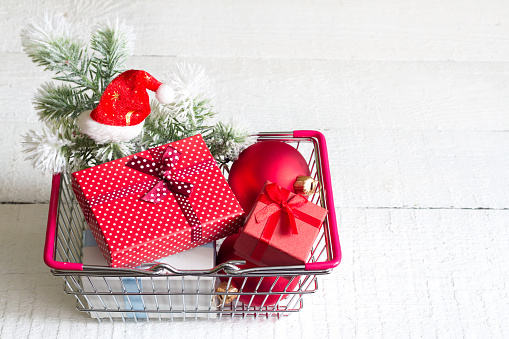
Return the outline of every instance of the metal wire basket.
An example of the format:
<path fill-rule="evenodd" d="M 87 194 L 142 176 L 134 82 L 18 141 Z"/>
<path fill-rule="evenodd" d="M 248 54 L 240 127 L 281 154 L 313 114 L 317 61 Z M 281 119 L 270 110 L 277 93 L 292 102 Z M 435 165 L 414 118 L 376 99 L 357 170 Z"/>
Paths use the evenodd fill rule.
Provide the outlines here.
<path fill-rule="evenodd" d="M 69 174 L 57 174 L 53 177 L 44 256 L 45 263 L 50 267 L 53 275 L 63 277 L 65 293 L 75 296 L 77 309 L 101 321 L 105 319 L 112 321 L 148 321 L 199 319 L 219 319 L 223 317 L 280 317 L 300 310 L 303 306 L 302 296 L 317 291 L 317 276 L 331 273 L 341 260 L 341 251 L 339 242 L 325 138 L 319 131 L 276 132 L 258 133 L 258 141 L 279 140 L 294 146 L 306 158 L 313 177 L 319 182 L 321 189 L 309 199 L 330 211 L 313 247 L 309 262 L 304 265 L 239 269 L 240 262 L 233 261 L 220 264 L 209 270 L 188 270 L 184 267 L 173 267 L 163 264 L 147 264 L 135 269 L 115 268 L 100 266 L 90 266 L 82 264 L 84 240 L 83 234 L 87 226 L 81 210 L 72 191 Z M 216 289 L 222 280 L 226 287 L 223 291 Z M 237 281 L 237 290 L 231 290 L 232 279 Z M 245 286 L 248 281 L 252 286 L 253 278 L 256 286 L 248 290 Z M 253 304 L 255 297 L 262 301 Z M 241 303 L 238 296 L 244 296 Z"/>

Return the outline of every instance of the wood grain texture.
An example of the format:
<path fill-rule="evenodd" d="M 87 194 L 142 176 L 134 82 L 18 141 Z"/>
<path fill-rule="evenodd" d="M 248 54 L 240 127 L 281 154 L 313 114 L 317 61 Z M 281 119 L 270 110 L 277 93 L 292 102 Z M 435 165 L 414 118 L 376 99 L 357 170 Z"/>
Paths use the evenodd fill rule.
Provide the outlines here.
<path fill-rule="evenodd" d="M 238 337 L 249 338 L 273 337 L 304 338 L 442 337 L 494 337 L 503 338 L 509 336 L 509 327 L 504 317 L 509 311 L 509 300 L 506 289 L 509 273 L 505 260 L 509 254 L 509 241 L 506 234 L 509 211 L 477 210 L 411 210 L 339 208 L 343 261 L 333 274 L 319 278 L 319 292 L 305 297 L 302 311 L 278 321 L 259 319 L 138 324 L 108 323 L 99 324 L 74 309 L 74 298 L 62 291 L 63 280 L 52 276 L 41 260 L 47 205 L 0 205 L 0 288 L 0 338 L 85 338 L 166 337 L 169 330 L 175 336 L 181 334 L 191 338 L 217 337 L 226 338 Z"/>
<path fill-rule="evenodd" d="M 509 178 L 506 173 L 509 166 L 509 132 L 465 131 L 450 132 L 428 131 L 384 131 L 335 129 L 324 131 L 328 141 L 331 170 L 336 203 L 343 207 L 392 208 L 480 208 L 503 209 L 509 208 Z M 50 177 L 33 174 L 34 170 L 23 162 L 23 153 L 15 157 L 21 166 L 13 168 L 10 162 L 1 163 L 6 169 L 0 181 L 5 196 L 24 201 L 44 201 L 49 199 Z M 20 128 L 13 132 L 22 132 Z"/>
<path fill-rule="evenodd" d="M 304 125 L 312 120 L 315 128 L 452 130 L 509 130 L 509 63 L 439 62 L 390 62 L 323 60 L 279 60 L 224 58 L 149 57 L 149 56 L 129 58 L 127 68 L 144 69 L 162 78 L 176 62 L 186 62 L 203 66 L 214 83 L 219 109 L 227 115 L 244 117 L 257 128 L 286 129 Z M 0 53 L 0 78 L 5 79 L 0 85 L 0 99 L 6 108 L 0 112 L 0 118 L 6 123 L 36 122 L 36 117 L 31 105 L 33 95 L 42 83 L 51 80 L 51 74 L 37 67 L 24 54 Z M 264 123 L 257 116 L 270 119 Z"/>
<path fill-rule="evenodd" d="M 34 66 L 22 52 L 18 35 L 25 20 L 47 10 L 58 12 L 75 24 L 78 34 L 87 41 L 91 26 L 117 16 L 134 26 L 137 35 L 136 48 L 128 66 L 162 76 L 175 61 L 201 64 L 215 82 L 217 106 L 224 118 L 240 118 L 254 131 L 269 130 L 322 129 L 328 141 L 343 260 L 333 274 L 321 278 L 318 293 L 305 297 L 303 310 L 279 321 L 253 320 L 100 325 L 75 310 L 73 298 L 62 291 L 62 280 L 52 276 L 41 260 L 48 205 L 0 205 L 0 338 L 162 337 L 287 338 L 436 338 L 508 338 L 509 330 L 508 264 L 509 175 L 509 4 L 498 0 L 408 1 L 228 1 L 115 1 L 111 0 L 55 1 L 3 0 L 0 9 L 0 202 L 47 202 L 51 180 L 28 167 L 21 152 L 20 135 L 39 126 L 30 102 L 36 89 L 51 76 Z"/>
<path fill-rule="evenodd" d="M 435 132 L 425 131 L 367 131 L 350 133 L 340 130 L 329 138 L 334 146 L 330 155 L 333 162 L 332 174 L 337 203 L 341 206 L 349 207 L 442 208 L 484 208 L 507 209 L 509 198 L 508 191 L 509 183 L 507 173 L 509 166 L 509 133 L 446 131 Z"/>
<path fill-rule="evenodd" d="M 499 161 L 506 166 L 509 123 L 509 63 L 492 63 L 394 62 L 283 60 L 209 58 L 133 57 L 128 67 L 146 69 L 154 74 L 164 75 L 175 62 L 188 62 L 202 65 L 214 81 L 217 94 L 216 103 L 223 119 L 234 118 L 243 121 L 253 131 L 306 129 L 312 128 L 326 131 L 334 155 L 331 159 L 334 175 L 346 197 L 341 203 L 347 206 L 388 206 L 498 208 L 508 200 L 494 201 L 500 192 L 505 198 L 507 180 L 503 168 L 492 168 L 491 161 Z M 0 53 L 0 75 L 7 79 L 0 97 L 6 108 L 0 115 L 4 119 L 0 139 L 6 147 L 0 149 L 0 168 L 3 174 L 0 180 L 0 201 L 46 202 L 49 197 L 49 177 L 34 173 L 21 152 L 21 135 L 38 127 L 36 116 L 29 104 L 34 92 L 49 76 L 34 66 L 24 56 Z"/>
<path fill-rule="evenodd" d="M 51 10 L 60 13 L 76 24 L 78 32 L 84 36 L 88 34 L 90 26 L 102 21 L 106 17 L 119 17 L 136 24 L 139 38 L 136 50 L 136 55 L 171 55 L 188 56 L 265 58 L 375 60 L 509 61 L 506 47 L 509 42 L 509 28 L 507 24 L 509 10 L 504 2 L 494 0 L 414 1 L 324 1 L 235 1 L 225 0 L 210 2 L 197 0 L 189 1 L 99 1 L 95 0 L 73 1 L 50 1 L 31 3 L 13 0 L 3 0 L 0 15 L 0 51 L 17 52 L 21 50 L 17 37 L 21 24 L 26 17 L 31 17 L 46 10 Z"/>
<path fill-rule="evenodd" d="M 458 210 L 389 210 L 341 209 L 341 230 L 344 258 L 333 286 L 341 292 L 338 300 L 339 318 L 345 320 L 341 330 L 344 337 L 425 337 L 455 337 L 476 338 L 485 337 L 502 338 L 508 335 L 509 327 L 499 316 L 509 310 L 509 300 L 505 286 L 509 272 L 503 255 L 509 248 L 509 240 L 506 234 L 508 211 Z"/>

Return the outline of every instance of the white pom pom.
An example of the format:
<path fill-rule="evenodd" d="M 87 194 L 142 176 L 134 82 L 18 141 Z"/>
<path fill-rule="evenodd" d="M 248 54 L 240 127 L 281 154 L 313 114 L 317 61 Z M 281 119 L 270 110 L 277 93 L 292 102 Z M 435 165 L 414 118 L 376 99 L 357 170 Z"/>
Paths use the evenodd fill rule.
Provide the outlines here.
<path fill-rule="evenodd" d="M 170 85 L 166 84 L 161 84 L 157 90 L 156 93 L 156 98 L 160 103 L 165 104 L 169 104 L 173 102 L 175 98 L 175 94 L 173 90 Z"/>

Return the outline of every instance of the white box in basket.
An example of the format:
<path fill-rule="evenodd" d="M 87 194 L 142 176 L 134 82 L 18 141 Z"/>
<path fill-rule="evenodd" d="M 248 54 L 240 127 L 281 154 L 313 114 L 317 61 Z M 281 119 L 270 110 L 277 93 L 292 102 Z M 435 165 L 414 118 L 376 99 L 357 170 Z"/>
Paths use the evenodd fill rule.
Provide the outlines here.
<path fill-rule="evenodd" d="M 207 293 L 214 292 L 214 279 L 210 277 L 187 276 L 155 277 L 145 277 L 141 278 L 127 277 L 98 277 L 88 276 L 82 278 L 83 287 L 89 308 L 97 311 L 91 311 L 91 316 L 95 318 L 135 318 L 142 320 L 148 318 L 160 318 L 183 317 L 183 312 L 189 313 L 186 317 L 207 317 L 206 313 L 192 313 L 196 311 L 208 311 L 214 308 L 210 295 L 200 295 L 196 292 Z M 186 270 L 207 270 L 215 267 L 215 243 L 210 243 L 157 260 L 159 262 L 166 263 L 177 269 Z M 86 230 L 84 234 L 83 265 L 107 266 L 106 262 L 97 245 L 90 230 Z M 149 295 L 153 293 L 183 293 L 188 293 L 184 295 Z M 137 311 L 134 313 L 122 312 L 119 310 L 128 310 Z M 174 311 L 166 314 L 165 311 Z"/>

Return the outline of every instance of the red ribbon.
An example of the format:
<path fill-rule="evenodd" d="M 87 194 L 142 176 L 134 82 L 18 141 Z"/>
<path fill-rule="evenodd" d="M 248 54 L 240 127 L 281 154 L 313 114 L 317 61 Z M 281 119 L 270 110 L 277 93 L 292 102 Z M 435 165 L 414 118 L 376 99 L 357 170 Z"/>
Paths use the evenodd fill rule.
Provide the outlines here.
<path fill-rule="evenodd" d="M 159 163 L 136 155 L 126 163 L 126 166 L 143 173 L 156 177 L 160 179 L 140 200 L 156 204 L 161 202 L 168 197 L 172 192 L 181 210 L 191 227 L 191 241 L 193 242 L 202 240 L 202 232 L 201 223 L 192 206 L 189 201 L 189 197 L 192 193 L 194 184 L 180 180 L 180 177 L 200 172 L 209 168 L 213 165 L 214 160 L 210 159 L 176 171 L 174 169 L 180 158 L 181 153 L 169 145 L 165 150 Z"/>
<path fill-rule="evenodd" d="M 250 257 L 256 261 L 260 261 L 275 231 L 277 224 L 284 212 L 288 217 L 290 228 L 293 234 L 298 234 L 296 218 L 314 227 L 319 228 L 322 222 L 318 219 L 310 215 L 299 210 L 299 208 L 309 202 L 304 196 L 297 194 L 290 199 L 288 199 L 290 194 L 289 190 L 281 190 L 279 186 L 273 182 L 265 186 L 265 193 L 259 196 L 258 201 L 267 205 L 263 208 L 254 214 L 255 219 L 257 223 L 267 220 L 259 240 Z"/>
<path fill-rule="evenodd" d="M 126 163 L 126 166 L 146 174 L 159 177 L 161 180 L 140 199 L 155 204 L 162 202 L 171 191 L 188 197 L 191 195 L 194 185 L 190 183 L 178 180 L 178 177 L 173 170 L 177 163 L 181 155 L 181 153 L 171 146 L 168 146 L 161 157 L 161 161 L 157 163 L 142 157 L 135 156 L 130 161 Z"/>

